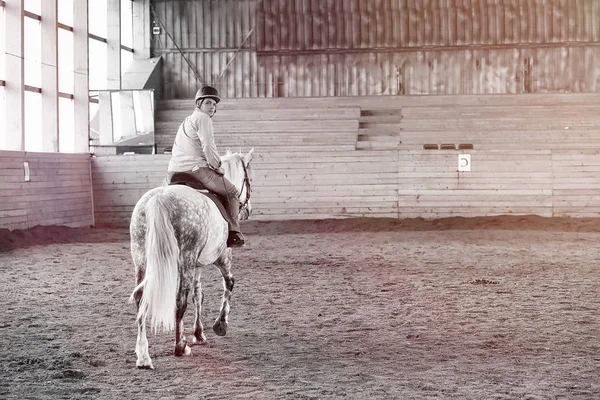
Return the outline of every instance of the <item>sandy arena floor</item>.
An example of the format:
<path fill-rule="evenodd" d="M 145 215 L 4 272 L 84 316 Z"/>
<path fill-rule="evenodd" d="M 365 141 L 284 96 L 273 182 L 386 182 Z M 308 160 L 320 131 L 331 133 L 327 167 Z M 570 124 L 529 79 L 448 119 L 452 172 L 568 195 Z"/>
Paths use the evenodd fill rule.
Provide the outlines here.
<path fill-rule="evenodd" d="M 172 355 L 174 334 L 149 335 L 154 372 L 135 368 L 135 307 L 127 302 L 134 282 L 127 230 L 39 228 L 0 234 L 0 399 L 336 399 L 600 399 L 600 220 L 547 219 L 532 217 L 427 220 L 339 220 L 274 223 L 247 222 L 243 228 L 252 244 L 234 251 L 234 288 L 228 336 L 218 338 L 210 328 L 220 305 L 221 279 L 216 269 L 207 267 L 203 279 L 205 298 L 203 313 L 209 345 L 192 347 L 193 356 L 178 358 Z M 191 333 L 191 307 L 186 315 L 186 327 Z"/>

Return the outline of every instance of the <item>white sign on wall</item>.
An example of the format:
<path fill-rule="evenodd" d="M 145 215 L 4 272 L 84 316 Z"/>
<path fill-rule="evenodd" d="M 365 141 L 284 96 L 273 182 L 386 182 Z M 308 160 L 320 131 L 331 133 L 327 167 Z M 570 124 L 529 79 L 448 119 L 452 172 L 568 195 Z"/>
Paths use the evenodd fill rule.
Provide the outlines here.
<path fill-rule="evenodd" d="M 459 154 L 458 157 L 458 171 L 471 171 L 471 155 L 469 154 Z"/>

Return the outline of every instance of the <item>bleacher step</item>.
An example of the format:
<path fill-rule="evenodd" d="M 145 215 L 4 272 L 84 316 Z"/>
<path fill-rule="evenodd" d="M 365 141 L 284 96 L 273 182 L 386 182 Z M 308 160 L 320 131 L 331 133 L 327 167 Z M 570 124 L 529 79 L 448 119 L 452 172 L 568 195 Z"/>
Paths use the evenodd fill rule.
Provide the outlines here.
<path fill-rule="evenodd" d="M 393 124 L 397 125 L 401 123 L 402 118 L 398 116 L 365 116 L 361 114 L 359 121 L 360 124 L 369 124 L 373 125 L 386 124 Z"/>
<path fill-rule="evenodd" d="M 374 137 L 385 136 L 399 136 L 400 132 L 399 127 L 389 128 L 364 128 L 360 127 L 358 131 L 359 136 L 370 136 Z"/>
<path fill-rule="evenodd" d="M 399 148 L 400 142 L 395 143 L 389 142 L 371 141 L 358 141 L 356 144 L 356 150 L 393 150 Z"/>

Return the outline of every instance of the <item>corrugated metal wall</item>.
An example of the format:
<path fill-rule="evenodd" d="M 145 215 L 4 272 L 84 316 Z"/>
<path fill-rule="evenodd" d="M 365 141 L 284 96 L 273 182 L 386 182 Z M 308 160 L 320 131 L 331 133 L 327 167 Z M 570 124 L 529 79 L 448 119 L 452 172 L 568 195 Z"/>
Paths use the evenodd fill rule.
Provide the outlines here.
<path fill-rule="evenodd" d="M 234 61 L 220 80 L 219 78 L 249 32 L 255 28 L 256 0 L 154 0 L 152 5 L 153 17 L 157 26 L 162 25 L 167 29 L 161 31 L 161 35 L 152 35 L 152 47 L 153 55 L 163 57 L 162 89 L 164 99 L 191 98 L 199 86 L 204 82 L 216 84 L 219 79 L 219 91 L 226 97 L 257 97 L 256 78 L 257 74 L 256 37 L 253 33 L 237 55 Z"/>
<path fill-rule="evenodd" d="M 600 90 L 600 0 L 217 0 L 154 0 L 155 17 L 163 23 L 173 40 L 165 33 L 153 37 L 153 52 L 164 57 L 163 92 L 166 99 L 191 97 L 202 81 L 215 84 L 226 97 L 280 97 L 435 94 L 537 93 L 552 92 L 596 92 Z M 254 32 L 240 50 L 236 53 L 251 28 Z M 182 49 L 183 57 L 177 50 L 172 40 Z M 231 58 L 233 62 L 219 80 Z"/>

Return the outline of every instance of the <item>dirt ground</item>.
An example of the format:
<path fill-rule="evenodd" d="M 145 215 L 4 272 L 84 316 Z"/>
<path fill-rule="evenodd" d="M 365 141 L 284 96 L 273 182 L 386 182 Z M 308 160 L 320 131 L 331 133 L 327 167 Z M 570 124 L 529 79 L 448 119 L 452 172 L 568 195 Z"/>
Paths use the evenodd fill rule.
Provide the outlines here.
<path fill-rule="evenodd" d="M 135 366 L 135 307 L 127 302 L 134 282 L 127 230 L 108 229 L 76 229 L 53 227 L 0 233 L 0 399 L 10 399 L 384 399 L 600 399 L 600 273 L 600 220 L 548 219 L 533 217 L 503 217 L 499 218 L 456 218 L 433 221 L 373 219 L 245 223 L 243 227 L 251 245 L 234 251 L 234 288 L 228 336 L 218 338 L 210 328 L 218 313 L 222 284 L 217 269 L 207 268 L 203 279 L 205 298 L 203 314 L 209 345 L 192 347 L 192 357 L 173 357 L 174 334 L 149 335 L 150 351 L 156 370 L 138 370 Z M 186 327 L 191 335 L 192 314 L 188 308 Z"/>

